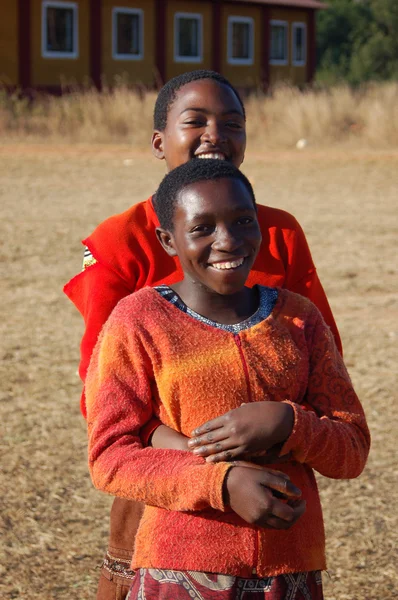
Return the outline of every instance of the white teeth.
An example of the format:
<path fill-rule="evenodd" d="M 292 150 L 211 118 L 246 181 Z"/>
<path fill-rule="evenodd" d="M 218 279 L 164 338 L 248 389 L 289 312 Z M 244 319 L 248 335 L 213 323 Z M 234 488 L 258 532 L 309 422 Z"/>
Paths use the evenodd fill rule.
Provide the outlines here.
<path fill-rule="evenodd" d="M 209 152 L 209 153 L 198 154 L 197 158 L 202 159 L 208 159 L 225 160 L 225 156 L 223 154 L 219 153 L 212 153 Z"/>
<path fill-rule="evenodd" d="M 227 262 L 213 263 L 211 266 L 219 270 L 226 270 L 236 268 L 243 264 L 244 260 L 244 258 L 240 258 L 239 260 Z"/>

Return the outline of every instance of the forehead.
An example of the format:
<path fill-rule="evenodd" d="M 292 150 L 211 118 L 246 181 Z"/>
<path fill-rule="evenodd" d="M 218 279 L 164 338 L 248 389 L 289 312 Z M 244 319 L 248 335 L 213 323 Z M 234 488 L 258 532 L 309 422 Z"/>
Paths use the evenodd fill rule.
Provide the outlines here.
<path fill-rule="evenodd" d="M 221 218 L 229 214 L 233 213 L 246 211 L 255 209 L 253 199 L 248 189 L 241 180 L 233 178 L 223 178 L 223 179 L 208 181 L 203 181 L 192 184 L 183 188 L 178 195 L 176 209 L 176 218 L 190 221 L 205 215 L 212 215 L 216 218 Z"/>
<path fill-rule="evenodd" d="M 214 80 L 207 79 L 192 82 L 185 85 L 177 91 L 176 96 L 169 109 L 169 116 L 177 116 L 189 108 L 201 108 L 209 112 L 218 113 L 238 112 L 243 117 L 243 111 L 240 103 L 234 91 L 228 86 Z"/>

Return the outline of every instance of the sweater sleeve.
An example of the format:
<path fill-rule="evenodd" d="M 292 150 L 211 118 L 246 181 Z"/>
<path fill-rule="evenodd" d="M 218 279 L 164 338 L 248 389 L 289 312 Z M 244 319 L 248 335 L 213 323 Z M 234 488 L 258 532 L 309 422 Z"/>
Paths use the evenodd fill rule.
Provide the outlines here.
<path fill-rule="evenodd" d="M 287 269 L 286 280 L 284 287 L 294 292 L 306 297 L 314 303 L 321 313 L 325 321 L 332 331 L 338 350 L 342 355 L 342 345 L 338 329 L 328 301 L 315 267 L 308 244 L 306 237 L 299 223 L 295 219 L 295 228 L 293 233 L 294 239 L 290 244 L 290 252 Z"/>
<path fill-rule="evenodd" d="M 341 356 L 336 347 L 332 334 L 320 315 L 318 315 L 314 326 L 312 347 L 310 353 L 310 369 L 308 386 L 305 401 L 314 411 L 306 410 L 294 402 L 289 402 L 294 409 L 294 424 L 292 433 L 284 445 L 281 454 L 293 451 L 293 458 L 302 463 L 306 463 L 323 475 L 332 478 L 354 478 L 359 476 L 365 466 L 370 446 L 370 435 L 362 406 L 354 390 Z"/>
<path fill-rule="evenodd" d="M 131 331 L 133 325 L 124 323 L 124 319 L 117 319 L 118 308 L 108 321 L 95 348 L 86 381 L 87 414 L 89 443 L 89 467 L 93 483 L 100 490 L 125 498 L 144 502 L 149 505 L 177 511 L 189 511 L 200 510 L 210 507 L 224 511 L 223 496 L 223 481 L 231 465 L 224 463 L 213 465 L 187 451 L 179 451 L 144 448 L 140 438 L 140 431 L 152 417 L 152 389 L 155 384 L 150 362 L 139 336 Z"/>
<path fill-rule="evenodd" d="M 326 323 L 330 328 L 333 334 L 337 349 L 342 356 L 343 352 L 341 338 L 336 323 L 324 290 L 315 267 L 313 269 L 308 271 L 304 277 L 289 288 L 292 291 L 306 297 L 314 303 L 321 313 Z"/>
<path fill-rule="evenodd" d="M 97 262 L 74 277 L 64 288 L 65 293 L 83 316 L 85 328 L 80 347 L 80 353 L 79 374 L 83 382 L 85 381 L 88 367 L 93 349 L 103 325 L 118 302 L 132 292 L 117 274 L 102 264 Z M 86 418 L 86 410 L 85 391 L 83 387 L 81 402 L 81 412 Z"/>

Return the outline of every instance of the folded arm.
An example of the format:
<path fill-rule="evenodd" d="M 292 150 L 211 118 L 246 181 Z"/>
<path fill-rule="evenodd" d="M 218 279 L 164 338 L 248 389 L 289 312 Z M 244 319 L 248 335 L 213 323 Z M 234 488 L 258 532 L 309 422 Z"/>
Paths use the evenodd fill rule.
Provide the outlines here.
<path fill-rule="evenodd" d="M 283 447 L 281 454 L 291 452 L 294 460 L 307 464 L 325 476 L 333 478 L 353 478 L 358 476 L 365 466 L 370 446 L 370 435 L 363 409 L 354 389 L 340 354 L 337 349 L 330 330 L 319 315 L 315 325 L 310 356 L 310 368 L 309 381 L 305 401 L 313 410 L 306 410 L 294 402 L 289 402 L 294 411 L 294 422 L 292 432 Z"/>
<path fill-rule="evenodd" d="M 143 448 L 139 431 L 152 417 L 151 365 L 138 336 L 133 334 L 131 324 L 123 325 L 119 319 L 117 308 L 106 324 L 94 351 L 86 381 L 86 392 L 89 445 L 89 467 L 94 486 L 111 494 L 167 509 L 179 511 L 200 510 L 210 507 L 224 511 L 223 494 L 223 481 L 231 465 L 223 463 L 214 466 L 188 452 L 147 448 Z"/>
<path fill-rule="evenodd" d="M 307 392 L 303 404 L 287 401 L 278 402 L 266 401 L 245 404 L 201 425 L 191 434 L 195 437 L 188 442 L 188 447 L 198 456 L 206 457 L 208 463 L 260 455 L 262 464 L 286 459 L 306 463 L 326 476 L 334 478 L 352 478 L 358 476 L 364 468 L 370 447 L 370 436 L 362 407 L 354 391 L 348 374 L 331 332 L 317 310 L 312 338 L 309 342 L 310 366 Z"/>

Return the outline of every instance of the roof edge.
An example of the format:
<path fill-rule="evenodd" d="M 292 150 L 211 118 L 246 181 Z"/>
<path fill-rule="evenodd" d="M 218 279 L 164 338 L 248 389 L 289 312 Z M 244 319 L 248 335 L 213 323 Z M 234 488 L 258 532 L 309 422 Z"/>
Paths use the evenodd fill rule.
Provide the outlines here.
<path fill-rule="evenodd" d="M 308 8 L 316 10 L 323 10 L 328 8 L 328 4 L 320 0 L 226 0 L 229 2 L 245 4 L 262 5 L 272 6 L 276 7 L 285 8 Z"/>

